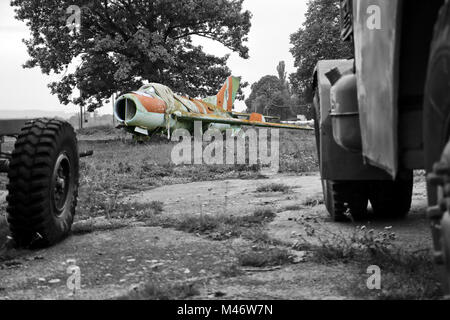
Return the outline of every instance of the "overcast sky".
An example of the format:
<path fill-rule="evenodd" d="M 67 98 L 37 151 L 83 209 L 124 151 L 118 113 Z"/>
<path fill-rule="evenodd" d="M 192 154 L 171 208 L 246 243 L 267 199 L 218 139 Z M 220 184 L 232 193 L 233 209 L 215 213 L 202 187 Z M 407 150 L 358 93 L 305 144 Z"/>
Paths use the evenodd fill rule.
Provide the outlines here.
<path fill-rule="evenodd" d="M 233 53 L 230 58 L 228 64 L 234 75 L 240 76 L 251 84 L 268 74 L 276 75 L 276 67 L 281 59 L 286 62 L 288 73 L 294 72 L 293 59 L 289 51 L 290 47 L 289 36 L 299 28 L 303 22 L 306 9 L 307 0 L 245 0 L 243 7 L 253 13 L 252 26 L 247 45 L 250 50 L 250 59 L 246 60 Z M 47 84 L 59 77 L 42 75 L 39 68 L 31 69 L 25 69 L 21 67 L 28 57 L 25 46 L 21 40 L 29 37 L 29 32 L 24 23 L 14 19 L 14 10 L 9 5 L 10 0 L 0 0 L 0 38 L 1 42 L 0 53 L 0 93 L 2 98 L 0 102 L 0 110 L 28 110 L 32 109 L 37 110 L 77 112 L 74 106 L 61 106 L 57 98 L 51 95 Z M 206 52 L 221 56 L 230 52 L 220 44 L 207 40 L 199 40 L 199 44 L 203 45 Z M 107 106 L 99 111 L 102 113 L 111 113 L 111 107 Z M 238 110 L 245 108 L 245 103 L 237 102 L 236 106 Z M 247 97 L 250 92 L 249 88 L 245 90 Z"/>

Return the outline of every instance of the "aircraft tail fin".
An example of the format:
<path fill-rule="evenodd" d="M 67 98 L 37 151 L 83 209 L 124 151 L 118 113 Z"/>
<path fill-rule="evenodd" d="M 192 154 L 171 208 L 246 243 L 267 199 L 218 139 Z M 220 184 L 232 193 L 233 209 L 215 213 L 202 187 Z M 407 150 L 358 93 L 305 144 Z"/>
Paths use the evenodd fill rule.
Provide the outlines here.
<path fill-rule="evenodd" d="M 210 97 L 202 100 L 206 102 L 210 103 L 227 111 L 231 113 L 240 85 L 240 78 L 229 76 L 219 92 L 216 96 Z"/>

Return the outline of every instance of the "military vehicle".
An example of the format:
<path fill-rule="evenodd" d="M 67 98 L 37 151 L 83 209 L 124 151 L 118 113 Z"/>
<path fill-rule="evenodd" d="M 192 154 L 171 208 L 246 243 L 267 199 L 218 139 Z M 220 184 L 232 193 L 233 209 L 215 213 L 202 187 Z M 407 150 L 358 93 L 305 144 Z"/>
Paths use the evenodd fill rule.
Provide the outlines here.
<path fill-rule="evenodd" d="M 0 120 L 0 173 L 7 173 L 9 181 L 7 188 L 7 219 L 14 245 L 18 247 L 31 248 L 51 246 L 67 236 L 71 228 L 77 203 L 79 170 L 79 158 L 76 135 L 72 126 L 66 122 L 54 119 L 38 119 L 36 120 Z M 2 143 L 6 137 L 16 138 L 13 152 L 2 152 Z"/>
<path fill-rule="evenodd" d="M 413 183 L 413 170 L 426 170 L 428 177 L 429 216 L 432 226 L 435 260 L 444 273 L 444 292 L 450 295 L 450 59 L 450 0 L 423 1 L 379 0 L 341 0 L 342 37 L 344 41 L 354 41 L 354 60 L 319 61 L 313 78 L 316 133 L 325 201 L 329 212 L 336 221 L 344 221 L 349 213 L 357 220 L 366 216 L 369 200 L 375 215 L 391 218 L 403 218 L 410 212 Z"/>

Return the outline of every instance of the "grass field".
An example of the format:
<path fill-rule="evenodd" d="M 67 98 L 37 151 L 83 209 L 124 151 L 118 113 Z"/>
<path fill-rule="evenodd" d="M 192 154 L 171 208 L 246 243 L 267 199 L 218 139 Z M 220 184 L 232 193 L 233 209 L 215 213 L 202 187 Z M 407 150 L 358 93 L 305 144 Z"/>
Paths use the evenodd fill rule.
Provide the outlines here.
<path fill-rule="evenodd" d="M 104 131 L 97 129 L 90 129 L 79 136 L 81 150 L 94 150 L 94 156 L 81 160 L 79 204 L 79 217 L 90 216 L 95 216 L 109 212 L 116 206 L 116 200 L 132 193 L 166 185 L 203 181 L 210 181 L 228 179 L 258 179 L 263 178 L 260 174 L 258 166 L 246 165 L 174 165 L 171 160 L 171 153 L 175 143 L 167 141 L 166 137 L 157 137 L 150 141 L 140 144 L 134 142 L 128 137 L 116 132 Z M 301 132 L 281 131 L 280 136 L 280 173 L 303 174 L 318 171 L 314 134 L 310 132 Z M 114 140 L 107 140 L 111 135 Z"/>
<path fill-rule="evenodd" d="M 117 129 L 106 127 L 84 129 L 78 132 L 79 150 L 94 150 L 94 156 L 80 160 L 80 184 L 77 216 L 78 220 L 100 216 L 117 211 L 120 207 L 120 199 L 127 195 L 161 186 L 201 181 L 211 181 L 227 179 L 261 179 L 260 166 L 248 165 L 174 165 L 171 160 L 171 153 L 175 143 L 168 141 L 166 137 L 157 136 L 148 142 L 142 143 L 133 142 L 131 136 Z M 314 132 L 290 131 L 280 131 L 280 173 L 303 174 L 318 170 L 314 136 Z M 3 173 L 0 177 L 0 190 L 6 190 L 7 176 Z M 13 150 L 13 141 L 9 141 L 3 146 L 3 150 Z M 6 203 L 2 202 L 0 206 L 2 214 L 6 214 Z"/>
<path fill-rule="evenodd" d="M 124 202 L 125 198 L 143 191 L 169 185 L 203 181 L 221 181 L 227 179 L 266 179 L 260 172 L 260 165 L 174 165 L 171 160 L 171 153 L 175 144 L 162 137 L 157 137 L 147 143 L 134 143 L 130 136 L 112 128 L 89 128 L 78 133 L 80 151 L 93 150 L 94 156 L 80 159 L 80 188 L 76 219 L 73 234 L 86 236 L 98 231 L 105 232 L 126 228 L 133 222 L 139 222 L 147 227 L 168 229 L 216 242 L 231 244 L 236 240 L 249 244 L 233 251 L 235 262 L 220 276 L 225 280 L 245 275 L 245 269 L 282 270 L 282 266 L 296 266 L 297 254 L 306 253 L 306 260 L 319 266 L 338 266 L 343 265 L 361 270 L 339 285 L 344 296 L 372 299 L 434 299 L 441 296 L 429 250 L 414 252 L 405 251 L 395 243 L 388 231 L 378 234 L 364 228 L 357 229 L 350 234 L 328 232 L 326 238 L 320 235 L 327 228 L 326 224 L 314 224 L 308 215 L 316 216 L 317 210 L 325 212 L 321 195 L 305 198 L 297 204 L 286 206 L 277 211 L 270 205 L 264 205 L 241 216 L 197 214 L 190 212 L 173 216 L 159 200 L 144 203 Z M 291 175 L 303 175 L 318 171 L 314 132 L 280 131 L 280 173 Z M 132 299 L 158 299 L 187 298 L 199 294 L 195 288 L 187 283 L 158 285 L 150 283 L 141 290 L 122 297 Z M 277 223 L 284 223 L 278 215 L 287 211 L 303 212 L 290 222 L 305 228 L 306 234 L 318 241 L 301 241 L 294 245 L 276 237 L 270 231 L 277 227 Z M 253 196 L 260 199 L 273 197 L 277 195 L 284 199 L 292 197 L 292 187 L 286 184 L 268 181 L 259 182 Z M 372 293 L 365 288 L 367 265 L 384 265 L 383 274 L 385 286 L 383 291 Z M 6 236 L 7 230 L 4 217 L 0 217 L 0 245 Z M 4 174 L 0 178 L 0 190 L 5 190 L 7 179 Z M 0 212 L 5 215 L 6 203 L 0 202 Z M 423 181 L 424 172 L 416 175 L 416 182 Z M 10 141 L 7 148 L 13 148 Z M 108 223 L 99 224 L 103 220 Z"/>

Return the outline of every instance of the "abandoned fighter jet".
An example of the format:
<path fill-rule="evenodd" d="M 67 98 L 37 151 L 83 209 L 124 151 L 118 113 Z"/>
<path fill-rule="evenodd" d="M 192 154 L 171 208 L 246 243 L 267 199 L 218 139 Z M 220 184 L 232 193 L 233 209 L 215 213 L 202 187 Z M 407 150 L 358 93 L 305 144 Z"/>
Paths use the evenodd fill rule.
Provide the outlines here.
<path fill-rule="evenodd" d="M 150 135 L 156 132 L 168 132 L 169 136 L 175 129 L 186 129 L 193 132 L 195 122 L 202 122 L 205 129 L 216 128 L 222 131 L 233 129 L 238 130 L 244 126 L 302 130 L 314 130 L 309 126 L 301 126 L 285 124 L 269 123 L 267 119 L 275 119 L 275 117 L 266 117 L 258 113 L 247 114 L 234 112 L 233 107 L 240 84 L 240 79 L 230 76 L 216 96 L 201 99 L 195 99 L 184 97 L 174 94 L 170 88 L 161 84 L 153 83 L 144 86 L 137 91 L 121 96 L 114 105 L 114 116 L 119 122 L 121 127 L 134 134 L 141 135 Z"/>

